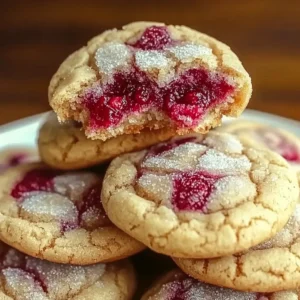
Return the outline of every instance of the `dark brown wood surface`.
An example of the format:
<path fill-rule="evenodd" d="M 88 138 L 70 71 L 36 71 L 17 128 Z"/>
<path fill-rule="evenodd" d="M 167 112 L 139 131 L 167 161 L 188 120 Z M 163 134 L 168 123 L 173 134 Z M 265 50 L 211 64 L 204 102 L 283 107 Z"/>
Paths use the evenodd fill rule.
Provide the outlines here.
<path fill-rule="evenodd" d="M 139 1 L 104 0 L 106 1 L 78 0 L 69 1 L 65 0 L 22 1 L 10 0 L 2 2 L 0 12 L 1 21 L 0 30 L 1 37 L 0 58 L 0 124 L 48 110 L 47 97 L 47 86 L 50 78 L 64 58 L 82 45 L 90 38 L 108 28 L 117 27 L 132 21 L 141 20 L 153 20 L 176 24 L 184 24 L 209 34 L 230 45 L 239 56 L 253 79 L 254 93 L 249 107 L 300 120 L 300 4 L 299 0 L 283 1 L 276 0 L 270 1 L 253 0 L 249 1 L 230 0 L 218 1 L 163 0 Z"/>

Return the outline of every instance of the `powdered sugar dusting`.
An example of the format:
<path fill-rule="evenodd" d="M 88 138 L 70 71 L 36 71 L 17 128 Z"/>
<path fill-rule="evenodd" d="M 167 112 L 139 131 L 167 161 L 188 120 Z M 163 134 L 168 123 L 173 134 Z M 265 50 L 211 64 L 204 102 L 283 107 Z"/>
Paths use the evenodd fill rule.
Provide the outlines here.
<path fill-rule="evenodd" d="M 268 249 L 278 247 L 282 248 L 283 247 L 289 247 L 294 241 L 296 239 L 300 237 L 300 204 L 297 204 L 294 214 L 291 217 L 285 227 L 272 238 L 260 244 L 259 245 L 252 248 L 253 250 L 257 250 Z"/>
<path fill-rule="evenodd" d="M 57 264 L 27 256 L 11 248 L 3 255 L 0 269 L 6 283 L 6 287 L 11 295 L 13 295 L 14 299 L 26 300 L 63 299 L 70 299 L 84 289 L 99 281 L 105 272 L 105 264 L 96 264 L 88 266 L 77 266 Z M 4 247 L 2 244 L 0 247 Z"/>
<path fill-rule="evenodd" d="M 215 172 L 224 174 L 225 173 L 229 174 L 231 173 L 235 174 L 240 173 L 244 173 L 250 171 L 251 167 L 251 163 L 247 157 L 243 156 L 233 157 L 214 149 L 209 149 L 204 155 L 199 158 L 197 166 L 199 169 L 211 172 Z"/>
<path fill-rule="evenodd" d="M 257 300 L 259 296 L 255 293 L 251 293 L 236 291 L 207 284 L 195 280 L 191 278 L 184 278 L 186 279 L 172 281 L 163 285 L 160 290 L 153 298 L 153 300 L 179 300 L 177 299 L 184 300 L 242 300 Z M 263 300 L 260 297 L 259 300 Z"/>
<path fill-rule="evenodd" d="M 230 134 L 222 133 L 223 134 L 207 135 L 204 140 L 203 144 L 213 148 L 218 149 L 231 153 L 241 154 L 243 150 L 243 146 L 239 139 L 235 136 Z"/>
<path fill-rule="evenodd" d="M 23 256 L 19 255 L 19 252 L 15 249 L 10 247 L 2 258 L 1 268 L 8 268 L 6 267 L 14 268 L 19 266 L 23 264 L 24 258 Z M 0 247 L 2 248 L 2 246 L 0 243 Z"/>
<path fill-rule="evenodd" d="M 33 221 L 45 221 L 43 222 L 59 221 L 71 223 L 76 223 L 78 215 L 76 206 L 66 197 L 60 195 L 47 192 L 32 192 L 27 194 L 24 200 L 20 205 L 21 209 L 21 215 L 26 219 Z"/>
<path fill-rule="evenodd" d="M 147 51 L 136 51 L 135 56 L 136 64 L 141 70 L 146 71 L 153 69 L 157 69 L 166 68 L 170 62 L 166 56 L 165 55 L 165 54 L 160 51 L 153 50 L 149 50 Z"/>
<path fill-rule="evenodd" d="M 167 47 L 167 51 L 171 52 L 176 58 L 182 62 L 189 62 L 194 60 L 195 59 L 200 58 L 207 55 L 212 55 L 212 49 L 209 48 L 202 45 L 198 45 L 189 43 L 186 44 L 178 45 L 168 48 Z"/>
<path fill-rule="evenodd" d="M 130 59 L 132 55 L 131 52 L 127 46 L 121 43 L 109 42 L 111 43 L 107 43 L 100 48 L 98 48 L 95 54 L 95 58 L 96 64 L 99 69 L 99 72 L 105 74 L 106 76 L 111 75 L 111 71 L 112 72 L 119 68 L 123 69 L 129 66 Z"/>
<path fill-rule="evenodd" d="M 80 201 L 84 192 L 92 186 L 96 184 L 100 180 L 96 174 L 87 172 L 78 172 L 76 173 L 68 173 L 58 176 L 54 178 L 54 190 L 58 193 L 66 196 L 74 202 Z"/>
<path fill-rule="evenodd" d="M 147 173 L 143 175 L 138 179 L 137 184 L 139 190 L 139 194 L 143 195 L 147 198 L 152 200 L 155 201 L 159 199 L 163 202 L 167 203 L 167 200 L 171 197 L 172 187 L 172 182 L 171 178 L 167 175 L 163 175 L 147 174 Z"/>
<path fill-rule="evenodd" d="M 178 171 L 191 170 L 196 166 L 199 155 L 200 157 L 208 149 L 203 145 L 191 142 L 187 142 L 187 143 L 177 146 L 167 151 L 165 151 L 159 155 L 149 157 L 143 162 L 142 166 L 150 169 L 158 169 L 163 170 L 168 172 L 171 171 Z"/>
<path fill-rule="evenodd" d="M 97 208 L 89 208 L 84 212 L 82 213 L 81 218 L 81 226 L 85 227 L 83 228 L 93 229 L 98 227 L 103 226 L 108 223 L 109 225 L 110 223 L 105 214 Z"/>
<path fill-rule="evenodd" d="M 221 178 L 215 183 L 214 190 L 210 196 L 209 200 L 208 209 L 210 211 L 217 211 L 223 209 L 225 206 L 227 210 L 228 209 L 233 208 L 242 203 L 243 203 L 249 199 L 253 199 L 256 195 L 256 187 L 254 183 L 250 179 L 248 175 L 240 175 L 238 176 L 226 176 Z"/>
<path fill-rule="evenodd" d="M 30 274 L 20 269 L 12 268 L 3 269 L 2 272 L 6 282 L 6 286 L 10 294 L 12 294 L 16 300 L 33 300 L 31 299 L 40 300 L 49 300 L 46 294 L 38 283 L 34 279 Z"/>
<path fill-rule="evenodd" d="M 34 258 L 28 257 L 27 259 L 26 268 L 33 271 L 38 274 L 40 278 L 44 281 L 48 289 L 48 295 L 50 299 L 56 299 L 60 298 L 61 294 L 67 295 L 71 296 L 77 294 L 83 287 L 89 286 L 95 282 L 104 274 L 105 270 L 105 265 L 99 264 L 84 267 L 80 266 L 66 265 L 55 264 L 50 262 L 39 260 Z"/>

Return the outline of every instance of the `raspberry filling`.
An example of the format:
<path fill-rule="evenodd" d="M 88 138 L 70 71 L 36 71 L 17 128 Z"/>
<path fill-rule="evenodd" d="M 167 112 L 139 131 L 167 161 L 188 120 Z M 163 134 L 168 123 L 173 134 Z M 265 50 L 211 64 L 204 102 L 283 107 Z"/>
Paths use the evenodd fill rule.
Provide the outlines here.
<path fill-rule="evenodd" d="M 213 78 L 207 70 L 203 69 L 191 69 L 187 71 L 176 80 L 170 83 L 164 95 L 164 110 L 170 118 L 180 126 L 183 127 L 187 127 L 196 126 L 198 122 L 207 111 L 209 109 L 225 101 L 228 96 L 233 93 L 234 89 L 232 85 L 230 85 L 222 75 L 216 74 Z"/>
<path fill-rule="evenodd" d="M 185 172 L 175 173 L 172 178 L 173 186 L 172 198 L 171 201 L 174 208 L 179 211 L 198 211 L 205 212 L 208 204 L 209 198 L 214 189 L 216 183 L 221 176 L 212 175 L 201 171 L 194 172 Z"/>
<path fill-rule="evenodd" d="M 61 229 L 63 232 L 82 227 L 88 229 L 93 229 L 100 226 L 106 226 L 110 224 L 110 222 L 103 208 L 100 198 L 102 182 L 102 178 L 99 182 L 88 189 L 84 192 L 80 201 L 73 201 L 76 207 L 78 215 L 76 223 L 61 221 Z M 24 176 L 13 188 L 10 195 L 15 198 L 20 204 L 26 199 L 30 192 L 46 192 L 53 193 L 53 197 L 58 194 L 64 196 L 68 193 L 68 189 L 61 193 L 56 190 L 55 185 L 55 178 L 63 173 L 55 170 L 45 169 L 40 169 L 27 172 Z M 72 182 L 71 182 L 68 187 L 71 188 Z"/>
<path fill-rule="evenodd" d="M 108 128 L 117 125 L 129 116 L 147 111 L 163 112 L 179 127 L 191 127 L 196 126 L 208 110 L 224 102 L 234 91 L 234 86 L 227 81 L 225 76 L 218 73 L 213 74 L 204 68 L 193 68 L 187 69 L 168 83 L 163 86 L 157 82 L 143 70 L 135 60 L 126 71 L 110 72 L 108 83 L 104 84 L 97 83 L 92 87 L 87 89 L 81 98 L 81 102 L 89 114 L 89 127 L 94 130 L 101 128 Z M 146 29 L 140 38 L 134 44 L 127 44 L 128 51 L 133 54 L 137 51 L 155 51 L 163 55 L 166 48 L 175 45 L 181 45 L 182 41 L 173 41 L 166 27 L 162 26 L 153 26 Z"/>
<path fill-rule="evenodd" d="M 148 79 L 145 73 L 144 73 L 137 70 L 128 74 L 118 73 L 114 75 L 112 83 L 108 84 L 104 87 L 103 94 L 99 97 L 97 92 L 90 91 L 84 96 L 83 101 L 84 106 L 88 109 L 90 116 L 90 122 L 89 126 L 93 128 L 107 128 L 117 124 L 130 113 L 140 112 L 151 106 L 162 106 L 162 101 L 158 87 L 156 84 Z"/>
<path fill-rule="evenodd" d="M 41 169 L 37 169 L 39 170 L 33 170 L 26 173 L 22 180 L 17 183 L 14 187 L 11 192 L 11 196 L 12 196 L 16 199 L 20 200 L 20 199 L 24 194 L 35 191 L 44 191 L 51 192 L 53 188 L 53 178 L 61 173 L 55 170 Z"/>
<path fill-rule="evenodd" d="M 169 32 L 165 26 L 151 26 L 145 30 L 140 38 L 133 44 L 129 44 L 130 46 L 144 50 L 161 50 L 175 42 L 171 39 Z"/>
<path fill-rule="evenodd" d="M 189 127 L 196 126 L 203 115 L 211 108 L 221 103 L 225 102 L 227 97 L 234 92 L 234 87 L 228 83 L 223 75 L 217 74 L 212 77 L 206 69 L 191 69 L 186 72 L 163 88 L 160 88 L 156 82 L 148 78 L 145 73 L 137 69 L 129 73 L 118 73 L 113 76 L 112 82 L 103 87 L 103 92 L 100 97 L 97 88 L 92 89 L 85 93 L 82 99 L 83 105 L 89 112 L 90 117 L 89 126 L 94 129 L 101 128 L 108 128 L 118 124 L 129 115 L 144 112 L 149 109 L 163 112 L 180 127 Z"/>
<path fill-rule="evenodd" d="M 266 130 L 260 129 L 262 130 L 258 130 L 258 133 L 268 147 L 279 154 L 287 160 L 287 161 L 295 163 L 300 163 L 300 150 L 295 144 L 288 140 L 288 139 L 278 132 L 267 130 Z"/>

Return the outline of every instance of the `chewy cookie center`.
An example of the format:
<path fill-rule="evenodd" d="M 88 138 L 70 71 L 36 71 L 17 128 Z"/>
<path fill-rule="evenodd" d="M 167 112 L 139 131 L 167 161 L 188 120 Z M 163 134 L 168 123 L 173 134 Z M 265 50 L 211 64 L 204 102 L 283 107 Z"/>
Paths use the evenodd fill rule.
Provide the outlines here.
<path fill-rule="evenodd" d="M 102 182 L 102 178 L 91 173 L 63 173 L 47 169 L 40 169 L 27 172 L 23 177 L 13 188 L 10 195 L 15 198 L 20 208 L 20 216 L 31 221 L 51 222 L 55 221 L 59 222 L 62 232 L 81 227 L 90 230 L 109 225 L 110 223 L 103 209 L 100 197 Z"/>
<path fill-rule="evenodd" d="M 103 45 L 95 52 L 95 63 L 99 70 L 100 80 L 90 87 L 86 89 L 79 98 L 89 116 L 89 125 L 90 129 L 110 128 L 129 118 L 136 118 L 139 113 L 161 114 L 167 117 L 179 127 L 195 127 L 208 110 L 219 104 L 224 103 L 234 94 L 235 90 L 234 84 L 223 74 L 208 70 L 202 62 L 213 56 L 211 49 L 202 45 L 173 40 L 167 28 L 162 26 L 154 26 L 146 29 L 139 39 L 133 43 L 110 42 Z"/>
<path fill-rule="evenodd" d="M 136 190 L 137 194 L 148 199 L 153 201 L 159 205 L 165 205 L 172 208 L 176 212 L 190 212 L 209 213 L 219 211 L 219 210 L 232 208 L 244 202 L 248 199 L 253 199 L 256 194 L 256 188 L 249 176 L 251 164 L 247 157 L 240 153 L 240 145 L 236 143 L 236 139 L 232 137 L 233 140 L 222 146 L 217 144 L 218 138 L 200 140 L 200 137 L 189 137 L 175 140 L 152 147 L 145 156 L 143 160 L 138 167 L 138 175 L 136 183 Z M 222 147 L 229 147 L 230 151 L 222 151 Z"/>

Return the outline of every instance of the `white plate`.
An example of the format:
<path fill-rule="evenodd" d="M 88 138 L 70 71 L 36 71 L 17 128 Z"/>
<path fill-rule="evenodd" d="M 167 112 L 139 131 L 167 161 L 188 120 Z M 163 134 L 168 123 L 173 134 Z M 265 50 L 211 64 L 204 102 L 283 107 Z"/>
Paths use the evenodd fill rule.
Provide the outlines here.
<path fill-rule="evenodd" d="M 1 126 L 0 127 L 0 149 L 15 147 L 28 147 L 32 148 L 36 147 L 36 141 L 38 130 L 43 121 L 47 115 L 47 113 L 44 113 L 27 118 Z M 274 115 L 252 110 L 246 110 L 240 118 L 259 122 L 270 125 L 276 127 L 282 128 L 292 132 L 300 137 L 300 122 Z M 225 122 L 231 121 L 229 118 L 225 118 Z"/>

